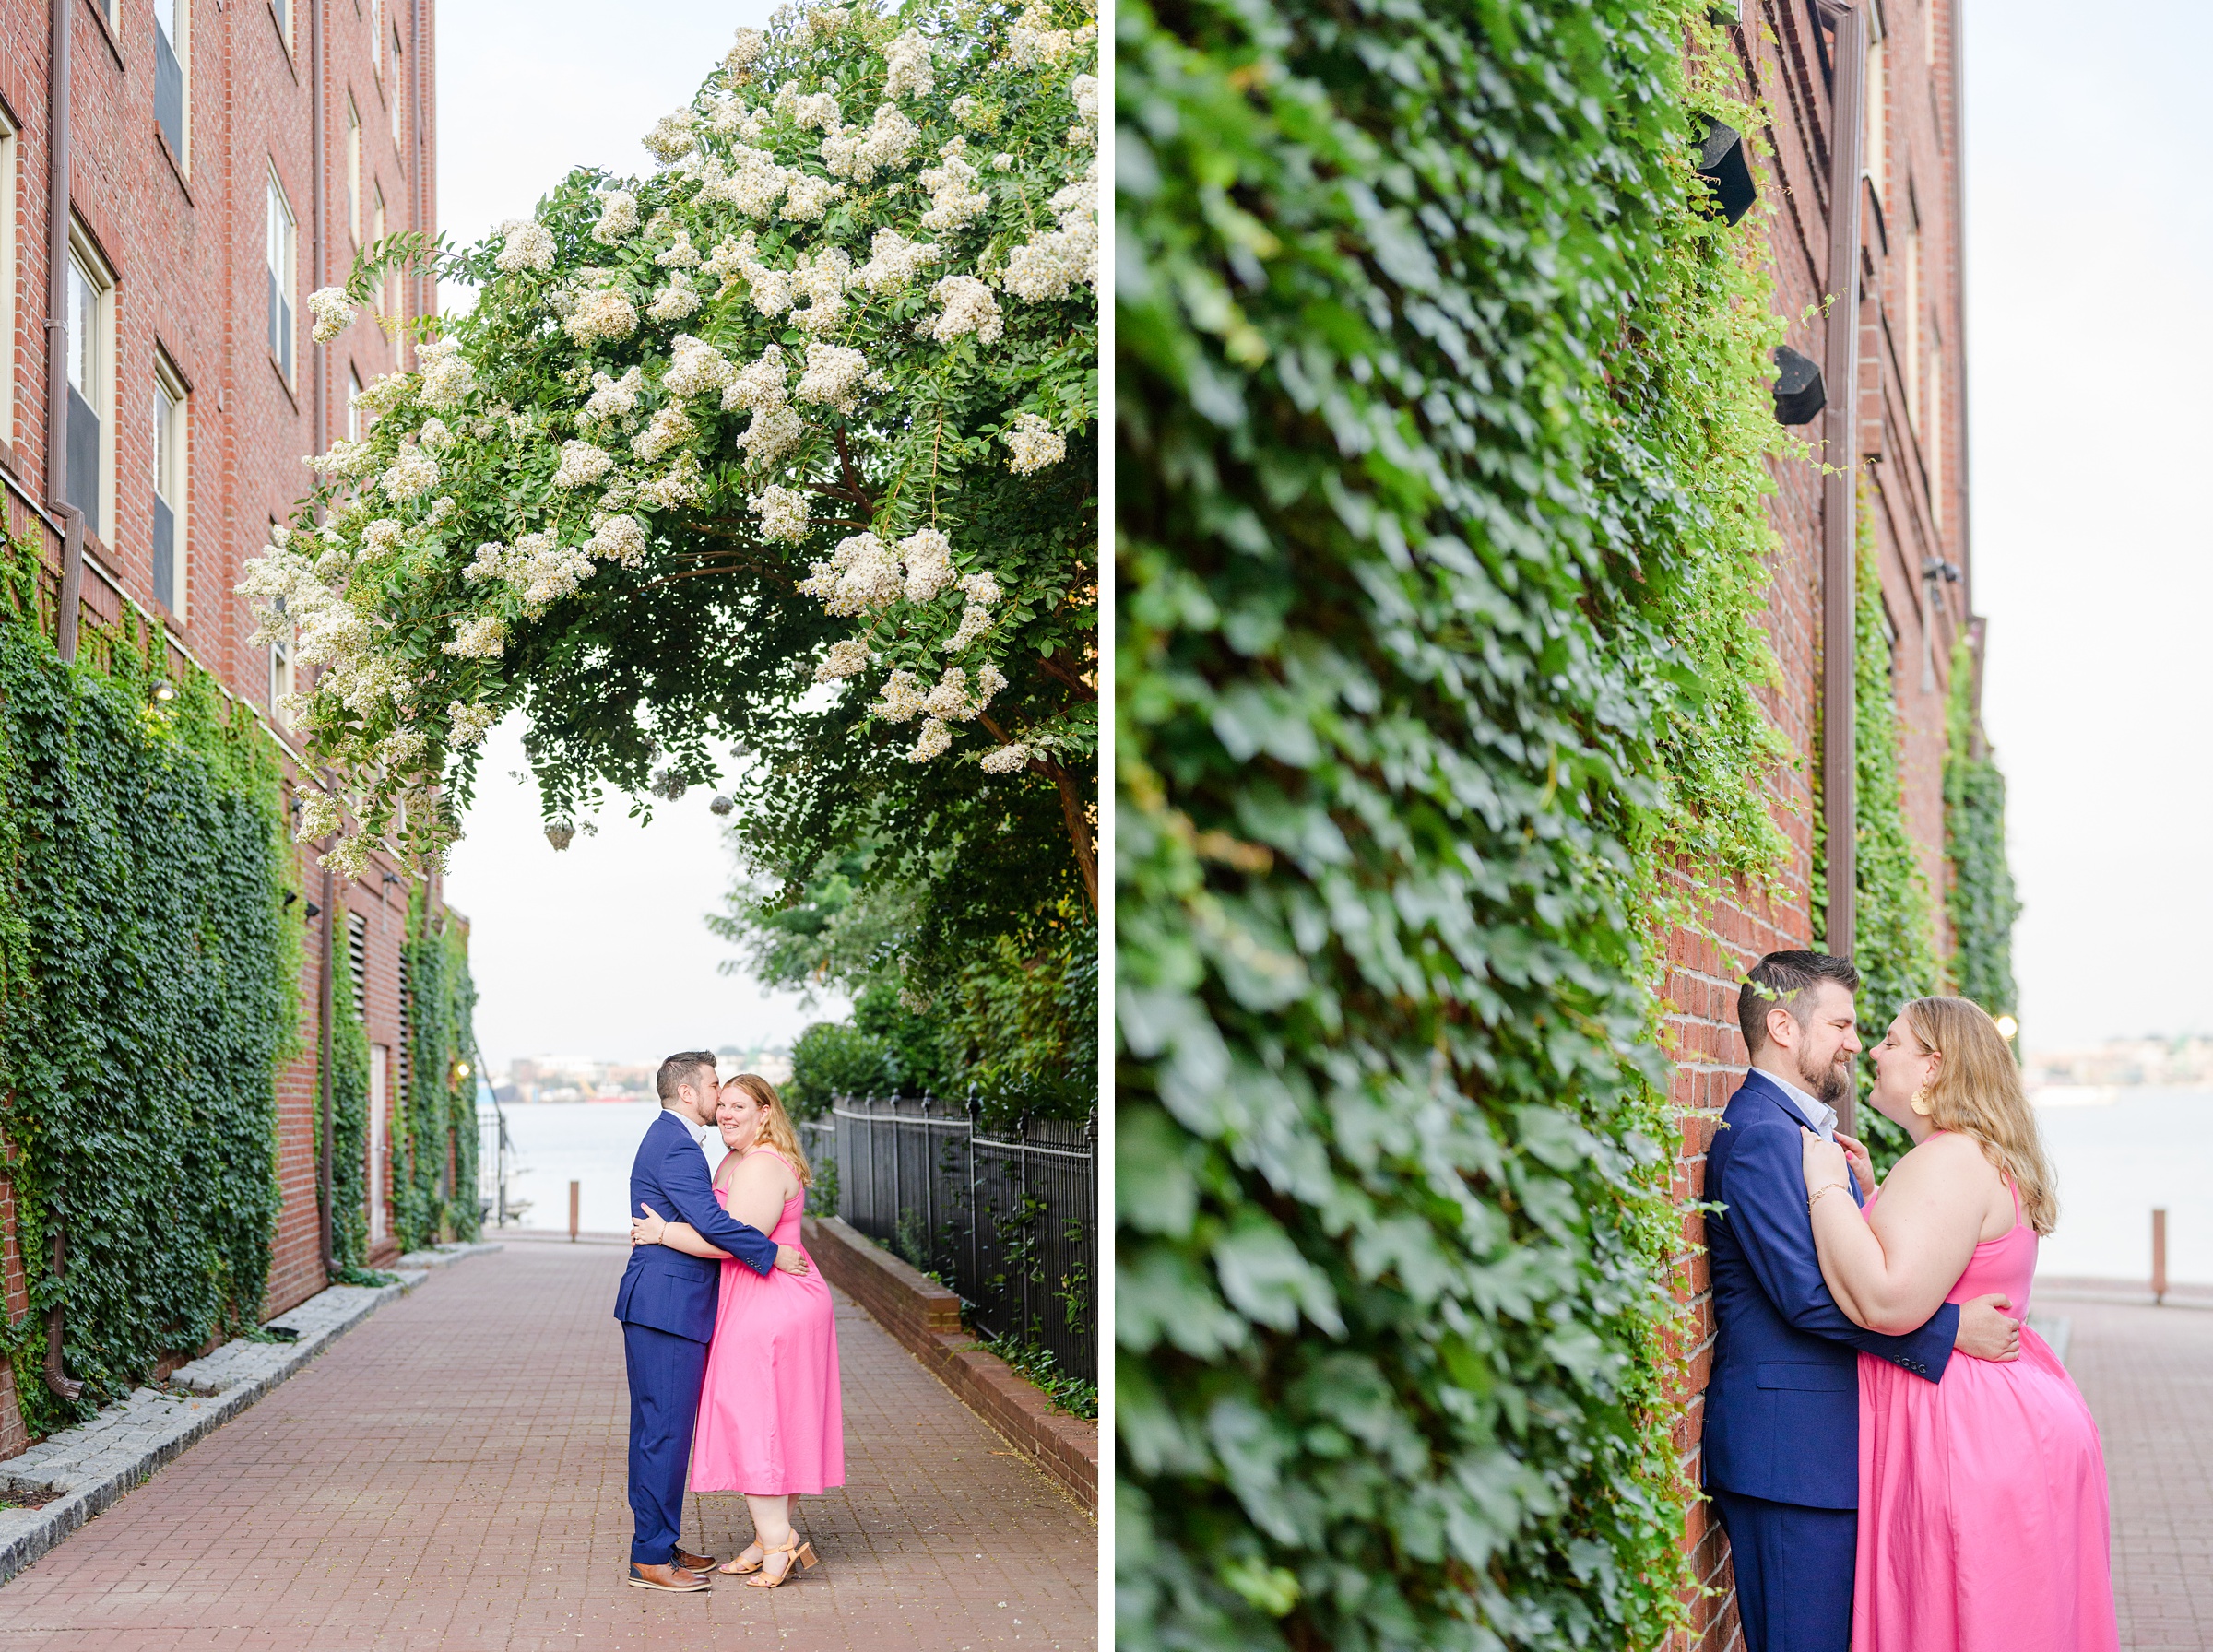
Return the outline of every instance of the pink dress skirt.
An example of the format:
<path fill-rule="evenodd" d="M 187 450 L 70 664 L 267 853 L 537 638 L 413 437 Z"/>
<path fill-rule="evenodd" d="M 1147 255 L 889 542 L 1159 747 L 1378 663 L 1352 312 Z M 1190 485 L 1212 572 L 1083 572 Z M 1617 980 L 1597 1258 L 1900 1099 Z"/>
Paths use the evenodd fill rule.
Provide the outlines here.
<path fill-rule="evenodd" d="M 694 1493 L 736 1492 L 759 1495 L 816 1494 L 844 1483 L 842 1403 L 832 1294 L 818 1269 L 797 1275 L 774 1270 L 764 1278 L 731 1259 L 722 1265 L 716 1329 L 708 1352 L 692 1452 L 690 1486 Z M 804 1191 L 786 1202 L 771 1237 L 779 1245 L 799 1245 Z M 715 1197 L 728 1209 L 728 1190 L 717 1186 Z"/>
<path fill-rule="evenodd" d="M 1955 1353 L 1935 1385 L 1871 1354 L 1860 1354 L 1860 1493 L 1852 1634 L 1852 1652 L 2118 1652 L 2117 1625 L 2111 1579 L 2107 1481 L 2097 1427 L 2079 1391 L 2042 1338 L 2024 1325 L 2018 1361 L 2000 1363 Z M 1947 1300 L 1957 1304 L 1996 1291 L 2011 1298 L 2010 1313 L 2026 1317 L 2039 1238 L 2019 1218 L 2017 1190 L 2015 1228 L 1998 1239 L 1982 1242 Z"/>

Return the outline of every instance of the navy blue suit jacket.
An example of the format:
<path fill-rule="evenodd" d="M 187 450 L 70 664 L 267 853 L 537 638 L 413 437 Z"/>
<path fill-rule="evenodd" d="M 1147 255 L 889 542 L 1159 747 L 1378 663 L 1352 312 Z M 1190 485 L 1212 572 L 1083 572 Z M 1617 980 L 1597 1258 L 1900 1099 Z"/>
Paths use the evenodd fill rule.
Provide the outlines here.
<path fill-rule="evenodd" d="M 1955 1342 L 1959 1308 L 1947 1303 L 1918 1331 L 1903 1337 L 1884 1336 L 1859 1328 L 1838 1308 L 1821 1276 L 1806 1202 L 1800 1132 L 1805 1121 L 1780 1085 L 1755 1068 L 1731 1100 L 1708 1155 L 1704 1198 L 1727 1208 L 1708 1216 L 1707 1235 L 1718 1335 L 1705 1406 L 1702 1478 L 1706 1486 L 1781 1503 L 1837 1510 L 1857 1507 L 1858 1421 L 1857 1350 L 1881 1356 L 1934 1383 L 1940 1379 Z"/>
<path fill-rule="evenodd" d="M 665 1108 L 648 1128 L 637 1152 L 630 1186 L 630 1213 L 634 1217 L 642 1201 L 667 1220 L 686 1221 L 706 1240 L 764 1277 L 773 1270 L 778 1247 L 766 1234 L 730 1217 L 716 1201 L 704 1154 L 692 1135 Z M 634 1246 L 618 1292 L 614 1316 L 704 1343 L 712 1339 L 716 1310 L 720 1263 L 657 1245 Z"/>

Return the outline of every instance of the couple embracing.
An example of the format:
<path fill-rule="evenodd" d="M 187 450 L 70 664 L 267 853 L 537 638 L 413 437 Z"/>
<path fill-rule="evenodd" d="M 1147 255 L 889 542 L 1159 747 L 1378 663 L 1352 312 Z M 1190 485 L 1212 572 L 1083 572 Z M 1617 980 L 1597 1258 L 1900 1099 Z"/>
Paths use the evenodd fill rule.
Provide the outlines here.
<path fill-rule="evenodd" d="M 2038 1246 L 2057 1215 L 2053 1176 L 2010 1049 L 1988 1014 L 1966 999 L 1933 997 L 1907 1003 L 1876 1047 L 1872 1104 L 1915 1142 L 1878 1188 L 1864 1148 L 1835 1128 L 1858 1049 L 1852 966 L 1827 954 L 1786 951 L 1762 959 L 1740 991 L 1739 1018 L 1752 1064 L 1709 1150 L 1705 1193 L 1717 1338 L 1704 1426 L 1704 1482 L 1730 1539 L 1747 1652 L 2113 1652 L 2119 1643 L 2111 1582 L 2106 1476 L 2095 1422 L 2066 1371 L 2025 1319 Z"/>
<path fill-rule="evenodd" d="M 747 1072 L 718 1084 L 714 1055 L 694 1050 L 668 1057 L 656 1077 L 662 1109 L 642 1140 L 632 1174 L 633 1251 L 617 1295 L 630 1391 L 629 1499 L 635 1525 L 628 1582 L 640 1588 L 694 1593 L 710 1589 L 716 1559 L 680 1545 L 687 1471 L 692 1491 L 744 1493 L 754 1525 L 754 1541 L 719 1570 L 773 1588 L 817 1559 L 790 1526 L 792 1496 L 817 1493 L 844 1483 L 842 1411 L 832 1295 L 799 1242 L 810 1170 L 783 1103 L 766 1080 Z M 726 1154 L 711 1181 L 704 1150 L 709 1130 L 719 1130 Z"/>

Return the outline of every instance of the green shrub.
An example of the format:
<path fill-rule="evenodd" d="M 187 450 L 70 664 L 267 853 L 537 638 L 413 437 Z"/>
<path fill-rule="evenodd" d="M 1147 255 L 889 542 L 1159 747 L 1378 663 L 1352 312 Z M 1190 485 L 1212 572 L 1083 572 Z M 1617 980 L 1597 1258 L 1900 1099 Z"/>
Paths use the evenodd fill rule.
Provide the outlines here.
<path fill-rule="evenodd" d="M 1955 950 L 1949 965 L 1957 991 L 1996 1015 L 2018 1011 L 2018 992 L 2012 971 L 2011 936 L 2019 911 L 2006 850 L 2006 780 L 1995 761 L 1979 738 L 1974 704 L 1976 658 L 1963 637 L 1954 650 L 1947 718 L 1948 745 L 1945 773 L 1946 850 L 1952 875 L 1947 901 Z"/>
<path fill-rule="evenodd" d="M 818 1022 L 808 1027 L 795 1043 L 792 1051 L 792 1078 L 782 1092 L 793 1117 L 814 1117 L 826 1114 L 834 1101 L 841 1095 L 891 1094 L 894 1087 L 891 1052 L 881 1039 L 843 1023 Z"/>
<path fill-rule="evenodd" d="M 1775 669 L 1761 630 L 1772 418 L 1763 218 L 1724 230 L 1689 165 L 1705 111 L 1757 131 L 1709 81 L 1718 42 L 1699 6 L 1630 0 L 1529 0 L 1351 11 L 1299 0 L 1142 5 L 1118 11 L 1120 634 L 1118 639 L 1118 1644 L 1128 1649 L 1655 1646 L 1681 1618 L 1683 1498 L 1665 1389 L 1666 1263 L 1684 1237 L 1665 1188 L 1673 1127 L 1657 1034 L 1658 939 L 1710 880 L 1777 865 L 1769 783 L 1779 748 L 1757 700 Z"/>

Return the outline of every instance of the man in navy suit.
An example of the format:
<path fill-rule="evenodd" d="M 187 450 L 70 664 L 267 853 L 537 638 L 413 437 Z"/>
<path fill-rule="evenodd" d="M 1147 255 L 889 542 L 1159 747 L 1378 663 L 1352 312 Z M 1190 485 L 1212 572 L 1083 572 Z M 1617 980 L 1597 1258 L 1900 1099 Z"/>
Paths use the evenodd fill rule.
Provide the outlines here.
<path fill-rule="evenodd" d="M 628 1481 L 634 1527 L 629 1582 L 638 1587 L 694 1593 L 710 1588 L 714 1557 L 685 1552 L 680 1545 L 683 1497 L 707 1351 L 716 1324 L 720 1263 L 657 1245 L 634 1246 L 618 1292 L 614 1316 L 622 1322 L 631 1403 Z M 657 1070 L 657 1086 L 663 1110 L 647 1130 L 634 1162 L 630 1194 L 633 1212 L 645 1205 L 692 1225 L 704 1238 L 764 1277 L 775 1268 L 805 1273 L 807 1261 L 798 1247 L 777 1245 L 759 1230 L 730 1218 L 715 1199 L 703 1146 L 715 1117 L 718 1092 L 714 1055 L 696 1050 L 669 1056 Z"/>
<path fill-rule="evenodd" d="M 1864 1200 L 1864 1149 L 1836 1132 L 1836 1103 L 1850 1093 L 1858 1049 L 1853 997 L 1860 977 L 1846 960 L 1795 950 L 1762 958 L 1739 992 L 1739 1020 L 1752 1064 L 1708 1152 L 1704 1198 L 1722 1207 L 1706 1223 L 1718 1338 L 1705 1406 L 1703 1479 L 1730 1540 L 1747 1652 L 1846 1652 L 1850 1645 L 1858 1494 L 1858 1350 L 1879 1356 L 1935 1383 L 1954 1352 L 1999 1361 L 2018 1357 L 2019 1323 L 1999 1310 L 2012 1304 L 2001 1294 L 1943 1306 L 1916 1332 L 1892 1338 L 1857 1327 L 1836 1305 L 1818 1269 L 1802 1166 L 1802 1127 L 1844 1143 L 1855 1167 L 1851 1197 Z"/>

